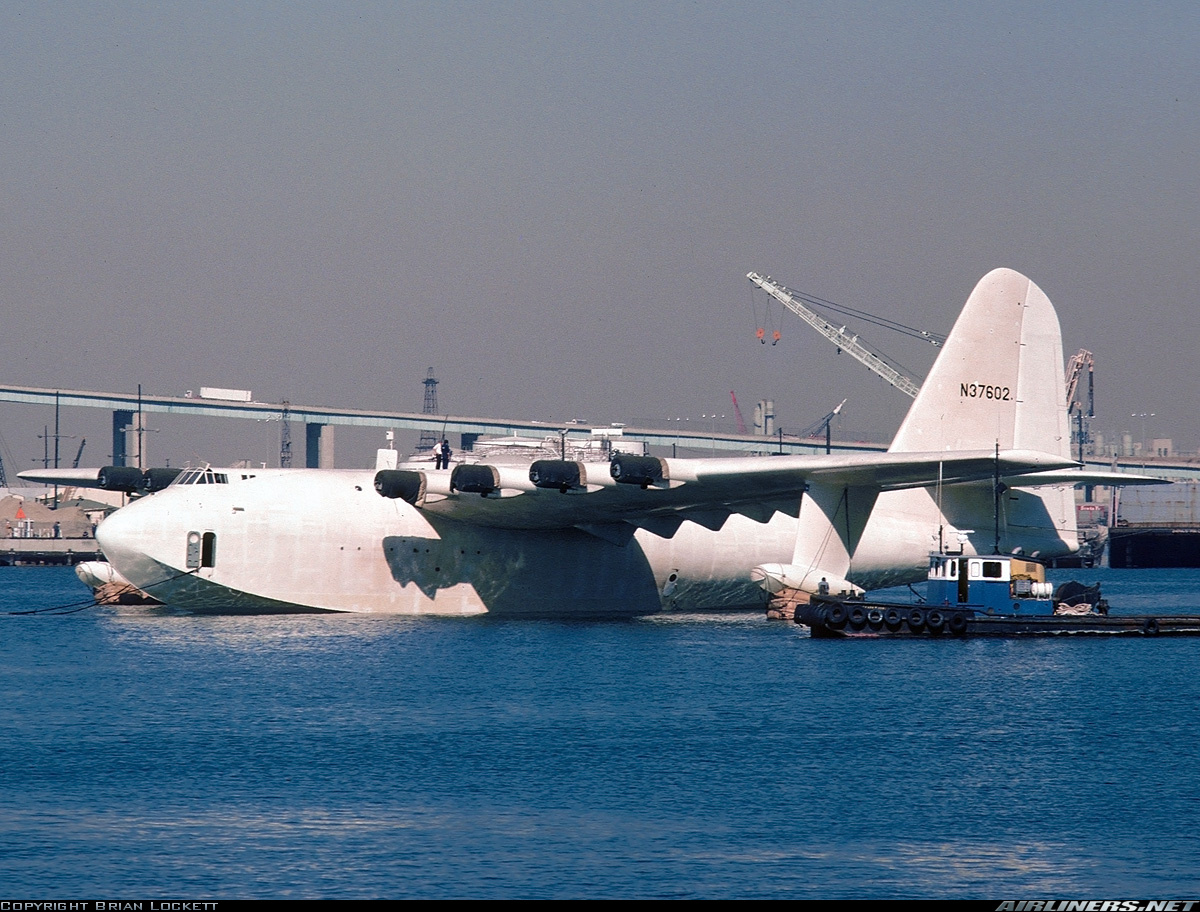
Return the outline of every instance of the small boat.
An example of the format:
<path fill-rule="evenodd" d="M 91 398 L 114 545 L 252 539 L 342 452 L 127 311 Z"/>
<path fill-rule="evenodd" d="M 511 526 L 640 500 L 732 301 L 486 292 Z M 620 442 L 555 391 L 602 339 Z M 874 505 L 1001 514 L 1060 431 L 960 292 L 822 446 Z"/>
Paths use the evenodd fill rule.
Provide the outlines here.
<path fill-rule="evenodd" d="M 808 603 L 795 606 L 794 622 L 808 626 L 814 638 L 943 637 L 1081 635 L 1200 635 L 1200 616 L 1168 615 L 1111 615 L 1098 585 L 1088 586 L 1073 581 L 1055 588 L 1045 581 L 1043 565 L 1007 555 L 970 556 L 940 552 L 931 554 L 924 602 L 918 604 L 815 594 Z"/>

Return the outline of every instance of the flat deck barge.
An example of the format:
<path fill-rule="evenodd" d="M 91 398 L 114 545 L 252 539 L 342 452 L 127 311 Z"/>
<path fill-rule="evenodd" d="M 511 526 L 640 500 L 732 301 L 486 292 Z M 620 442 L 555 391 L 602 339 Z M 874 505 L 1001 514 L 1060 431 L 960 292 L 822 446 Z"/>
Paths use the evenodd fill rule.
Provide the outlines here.
<path fill-rule="evenodd" d="M 1160 615 L 1066 614 L 992 615 L 969 608 L 944 608 L 898 604 L 879 601 L 842 599 L 817 595 L 808 604 L 796 607 L 794 621 L 809 627 L 814 638 L 877 638 L 881 637 L 960 638 L 986 636 L 1010 637 L 1079 635 L 1168 636 L 1200 636 L 1200 615 Z"/>

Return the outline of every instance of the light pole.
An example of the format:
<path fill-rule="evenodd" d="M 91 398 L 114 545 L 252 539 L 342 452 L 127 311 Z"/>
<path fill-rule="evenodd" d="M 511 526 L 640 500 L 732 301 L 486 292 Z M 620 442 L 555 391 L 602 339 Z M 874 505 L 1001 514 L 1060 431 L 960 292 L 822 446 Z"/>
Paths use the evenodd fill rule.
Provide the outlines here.
<path fill-rule="evenodd" d="M 1146 437 L 1147 430 L 1146 419 L 1150 417 L 1155 417 L 1155 413 L 1144 413 L 1132 413 L 1131 417 L 1141 419 L 1141 445 L 1143 460 L 1143 468 L 1145 463 L 1146 446 L 1147 442 Z"/>
<path fill-rule="evenodd" d="M 680 422 L 688 419 L 686 419 L 679 417 L 669 417 L 667 420 L 669 429 L 671 427 L 671 423 L 674 422 L 675 436 L 675 440 L 672 445 L 672 458 L 676 457 L 681 427 Z"/>
<path fill-rule="evenodd" d="M 1134 412 L 1129 418 L 1141 418 L 1141 465 L 1142 469 L 1146 469 L 1146 419 L 1154 416 L 1154 412 Z"/>
<path fill-rule="evenodd" d="M 719 416 L 715 413 L 711 415 L 702 414 L 702 418 L 706 418 L 711 420 L 711 436 L 710 441 L 712 450 L 715 455 L 715 424 L 718 417 L 722 420 L 726 417 L 722 414 Z"/>

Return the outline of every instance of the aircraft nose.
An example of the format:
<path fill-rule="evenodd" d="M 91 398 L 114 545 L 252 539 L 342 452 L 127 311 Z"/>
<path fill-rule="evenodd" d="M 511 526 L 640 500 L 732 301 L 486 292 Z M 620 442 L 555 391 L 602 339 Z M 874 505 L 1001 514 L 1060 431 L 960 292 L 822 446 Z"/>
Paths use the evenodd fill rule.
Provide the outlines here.
<path fill-rule="evenodd" d="M 96 531 L 96 539 L 102 551 L 111 564 L 124 574 L 126 565 L 146 557 L 149 545 L 147 520 L 148 516 L 147 503 L 139 501 L 121 508 L 103 520 Z"/>
<path fill-rule="evenodd" d="M 127 508 L 121 508 L 105 518 L 96 529 L 95 537 L 102 551 L 108 556 L 111 550 L 117 550 L 129 536 L 131 525 L 126 515 Z"/>

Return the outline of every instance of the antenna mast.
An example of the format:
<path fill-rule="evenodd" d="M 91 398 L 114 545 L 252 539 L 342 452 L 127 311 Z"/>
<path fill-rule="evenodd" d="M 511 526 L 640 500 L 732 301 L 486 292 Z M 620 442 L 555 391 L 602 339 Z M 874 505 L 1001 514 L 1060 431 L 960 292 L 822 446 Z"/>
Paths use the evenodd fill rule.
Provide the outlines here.
<path fill-rule="evenodd" d="M 292 464 L 292 451 L 290 427 L 290 403 L 287 399 L 281 403 L 281 433 L 280 468 L 290 468 Z"/>
<path fill-rule="evenodd" d="M 439 415 L 437 400 L 437 385 L 439 381 L 435 377 L 432 365 L 428 370 L 426 378 L 423 382 L 425 389 L 424 397 L 423 414 L 430 415 Z M 434 432 L 430 430 L 423 430 L 417 446 L 417 452 L 425 452 L 432 451 L 440 442 Z"/>

